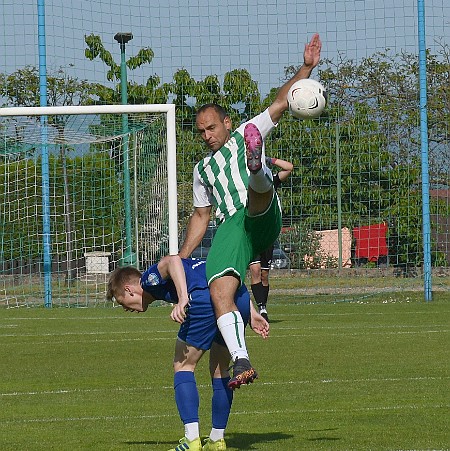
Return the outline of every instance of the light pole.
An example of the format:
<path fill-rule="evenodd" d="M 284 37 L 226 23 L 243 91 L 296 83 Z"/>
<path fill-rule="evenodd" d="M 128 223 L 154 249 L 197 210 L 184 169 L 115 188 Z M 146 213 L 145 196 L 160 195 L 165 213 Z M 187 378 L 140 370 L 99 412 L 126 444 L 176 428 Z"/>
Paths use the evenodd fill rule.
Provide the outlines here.
<path fill-rule="evenodd" d="M 121 96 L 122 104 L 127 104 L 128 99 L 127 98 L 127 75 L 125 53 L 125 49 L 126 45 L 129 41 L 133 39 L 132 33 L 116 33 L 114 39 L 118 42 L 120 46 L 121 58 Z"/>
<path fill-rule="evenodd" d="M 123 159 L 124 163 L 123 170 L 124 196 L 125 218 L 125 249 L 121 261 L 121 265 L 136 265 L 136 255 L 132 249 L 131 200 L 130 192 L 131 192 L 128 143 L 128 114 L 124 113 L 122 117 L 123 143 Z M 127 73 L 125 53 L 125 49 L 126 45 L 133 37 L 132 33 L 116 33 L 114 39 L 120 44 L 121 60 L 121 101 L 125 106 L 128 102 L 127 91 Z"/>

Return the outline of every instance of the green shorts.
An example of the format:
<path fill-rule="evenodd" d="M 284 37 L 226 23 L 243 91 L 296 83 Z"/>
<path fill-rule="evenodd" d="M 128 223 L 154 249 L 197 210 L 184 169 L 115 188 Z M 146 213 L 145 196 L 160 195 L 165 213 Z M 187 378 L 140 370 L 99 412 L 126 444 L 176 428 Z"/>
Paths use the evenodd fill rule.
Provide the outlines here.
<path fill-rule="evenodd" d="M 263 213 L 257 216 L 248 216 L 247 208 L 239 210 L 230 218 L 224 221 L 218 228 L 207 257 L 206 268 L 206 274 L 209 285 L 214 280 L 228 273 L 232 272 L 244 282 L 248 265 L 255 256 L 271 246 L 278 237 L 281 229 L 281 211 L 278 197 L 275 193 L 269 208 Z"/>

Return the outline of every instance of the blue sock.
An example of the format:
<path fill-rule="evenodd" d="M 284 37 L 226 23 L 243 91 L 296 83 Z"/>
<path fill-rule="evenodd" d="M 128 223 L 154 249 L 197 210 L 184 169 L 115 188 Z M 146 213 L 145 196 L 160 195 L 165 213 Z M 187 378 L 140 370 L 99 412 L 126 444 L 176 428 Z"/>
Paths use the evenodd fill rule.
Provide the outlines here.
<path fill-rule="evenodd" d="M 228 420 L 231 409 L 233 397 L 233 392 L 227 385 L 230 379 L 229 377 L 225 378 L 213 378 L 212 381 L 213 390 L 212 405 L 212 427 L 218 429 L 225 429 L 227 425 Z"/>
<path fill-rule="evenodd" d="M 181 420 L 182 420 L 183 424 L 191 423 L 199 421 L 199 396 L 194 373 L 190 371 L 180 371 L 174 374 L 174 381 L 175 399 Z"/>

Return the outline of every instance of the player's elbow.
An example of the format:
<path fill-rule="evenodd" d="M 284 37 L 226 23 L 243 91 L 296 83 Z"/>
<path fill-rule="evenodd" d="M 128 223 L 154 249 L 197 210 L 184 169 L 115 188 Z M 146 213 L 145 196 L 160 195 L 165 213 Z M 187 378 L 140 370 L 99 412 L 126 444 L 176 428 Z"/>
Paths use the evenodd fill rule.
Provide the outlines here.
<path fill-rule="evenodd" d="M 209 225 L 211 211 L 211 207 L 196 207 L 193 213 L 191 219 L 196 222 L 195 223 L 196 225 L 201 226 L 203 225 L 205 228 Z"/>
<path fill-rule="evenodd" d="M 275 100 L 270 106 L 269 109 L 269 113 L 272 121 L 275 125 L 280 120 L 283 114 L 288 108 L 288 103 L 286 97 L 287 96 L 280 97 L 279 95 Z"/>
<path fill-rule="evenodd" d="M 177 255 L 167 255 L 163 257 L 162 257 L 159 264 L 161 265 L 168 266 L 175 260 L 181 258 Z"/>

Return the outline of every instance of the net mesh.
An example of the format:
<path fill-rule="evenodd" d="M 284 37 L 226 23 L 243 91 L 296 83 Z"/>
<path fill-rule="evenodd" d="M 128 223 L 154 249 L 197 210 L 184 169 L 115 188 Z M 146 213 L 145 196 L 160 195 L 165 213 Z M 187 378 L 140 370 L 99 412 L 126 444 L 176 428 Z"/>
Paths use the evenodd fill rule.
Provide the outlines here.
<path fill-rule="evenodd" d="M 42 125 L 39 118 L 23 117 L 5 117 L 0 123 L 4 145 L 0 158 L 0 191 L 2 220 L 0 226 L 1 253 L 0 258 L 0 302 L 9 305 L 41 305 L 43 297 L 42 268 L 43 241 L 42 148 L 46 148 L 49 160 L 50 216 L 53 300 L 56 304 L 85 305 L 104 302 L 106 280 L 110 269 L 122 263 L 126 249 L 126 200 L 124 178 L 124 149 L 128 153 L 131 184 L 129 191 L 133 244 L 137 267 L 144 267 L 168 252 L 167 167 L 166 123 L 165 114 L 141 114 L 127 114 L 128 132 L 121 130 L 123 115 L 99 115 L 49 116 L 46 124 Z"/>
<path fill-rule="evenodd" d="M 287 270 L 270 273 L 275 283 L 278 273 L 281 284 L 317 294 L 318 281 L 339 299 L 342 283 L 354 297 L 372 287 L 371 292 L 377 294 L 382 286 L 421 289 L 424 261 L 422 206 L 421 191 L 426 178 L 421 172 L 421 139 L 419 101 L 419 24 L 424 27 L 426 49 L 428 137 L 432 269 L 434 290 L 448 289 L 450 260 L 449 229 L 450 207 L 449 141 L 450 1 L 444 0 L 411 1 L 311 0 L 257 0 L 219 4 L 197 0 L 152 0 L 151 7 L 139 0 L 81 0 L 77 2 L 45 1 L 45 49 L 38 36 L 40 12 L 36 3 L 5 0 L 0 4 L 0 26 L 4 38 L 0 44 L 0 102 L 6 106 L 36 106 L 40 104 L 39 55 L 46 54 L 47 94 L 48 106 L 121 104 L 121 48 L 115 38 L 116 33 L 133 31 L 133 39 L 127 42 L 125 57 L 129 104 L 176 104 L 177 136 L 178 218 L 182 231 L 192 211 L 192 169 L 205 154 L 205 148 L 195 136 L 195 110 L 211 100 L 224 106 L 235 125 L 260 112 L 274 100 L 274 92 L 302 63 L 303 45 L 318 31 L 323 43 L 321 61 L 311 76 L 324 84 L 330 96 L 325 115 L 319 120 L 300 124 L 286 113 L 267 142 L 268 155 L 294 162 L 294 172 L 278 191 L 283 201 L 283 229 L 277 250 L 277 267 Z M 63 177 L 51 179 L 52 213 L 58 207 L 61 215 L 83 217 L 84 227 L 67 232 L 59 222 L 57 232 L 92 240 L 92 209 L 117 219 L 116 205 L 99 205 L 94 195 L 85 194 L 85 216 L 79 214 L 78 184 L 69 178 L 72 170 L 109 171 L 117 178 L 98 187 L 84 175 L 86 194 L 91 186 L 106 193 L 124 185 L 119 171 L 124 140 L 120 117 L 116 117 L 111 132 L 96 133 L 90 123 L 66 128 L 64 137 L 49 123 L 49 148 L 61 147 L 51 153 L 51 170 L 63 174 L 61 151 L 68 155 L 67 171 L 71 190 L 64 194 Z M 8 225 L 14 218 L 40 215 L 41 176 L 39 144 L 46 132 L 34 123 L 29 133 L 22 130 L 23 124 L 9 124 L 0 147 L 0 155 L 8 154 L 8 169 L 1 172 L 5 192 L 21 189 L 20 202 L 7 195 L 12 209 L 2 204 L 2 217 Z M 142 266 L 158 253 L 158 243 L 149 239 L 149 235 L 158 233 L 164 243 L 165 231 L 158 231 L 157 210 L 165 211 L 163 186 L 133 167 L 131 202 L 134 228 L 132 238 L 143 251 L 136 256 Z M 33 244 L 23 255 L 42 253 L 41 218 L 34 224 L 16 225 L 17 231 L 1 243 L 5 262 L 12 262 L 12 241 L 20 254 L 28 244 L 21 238 L 28 233 Z M 95 234 L 95 249 L 102 248 L 102 240 L 112 243 L 113 227 L 105 219 L 102 233 Z M 154 161 L 156 178 L 161 165 L 155 157 L 142 152 L 129 137 L 129 152 Z M 59 245 L 51 257 L 65 253 L 66 245 Z M 97 155 L 88 156 L 92 148 L 103 150 Z M 350 260 L 348 256 L 347 228 L 350 234 Z M 133 195 L 141 189 L 142 203 Z M 101 133 L 113 137 L 102 141 Z M 419 17 L 423 6 L 424 22 Z"/>

